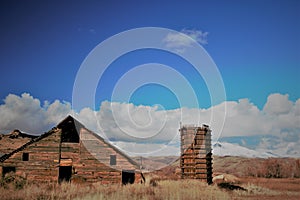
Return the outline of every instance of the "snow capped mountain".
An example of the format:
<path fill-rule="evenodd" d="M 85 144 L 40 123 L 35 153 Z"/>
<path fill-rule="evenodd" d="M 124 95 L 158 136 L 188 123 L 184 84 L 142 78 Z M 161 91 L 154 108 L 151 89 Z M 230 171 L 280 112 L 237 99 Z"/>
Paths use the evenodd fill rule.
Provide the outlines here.
<path fill-rule="evenodd" d="M 280 157 L 279 156 L 270 152 L 268 152 L 262 151 L 262 152 L 246 148 L 237 144 L 234 144 L 225 142 L 223 143 L 218 142 L 213 145 L 213 154 L 220 156 L 236 156 L 254 158 L 254 157 L 259 158 L 278 157 Z"/>
<path fill-rule="evenodd" d="M 236 155 L 246 151 L 248 156 L 246 157 L 253 157 L 250 155 L 261 157 L 289 157 L 300 158 L 300 146 L 297 137 L 293 138 L 282 137 L 269 135 L 257 135 L 253 136 L 244 136 L 224 137 L 219 140 L 214 146 L 216 154 L 222 155 L 227 154 L 231 155 L 232 154 Z"/>
<path fill-rule="evenodd" d="M 298 143 L 292 142 L 288 142 L 290 143 L 280 143 L 271 150 L 268 149 L 268 151 L 272 152 L 273 154 L 278 155 L 281 157 L 292 157 L 299 158 L 300 156 L 300 147 Z M 258 151 L 263 151 L 263 149 L 258 149 Z"/>

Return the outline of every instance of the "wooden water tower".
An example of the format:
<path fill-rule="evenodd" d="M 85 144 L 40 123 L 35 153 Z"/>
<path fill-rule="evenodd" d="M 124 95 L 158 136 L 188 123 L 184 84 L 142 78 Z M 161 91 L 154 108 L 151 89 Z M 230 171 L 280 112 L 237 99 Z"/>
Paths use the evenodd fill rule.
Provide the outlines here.
<path fill-rule="evenodd" d="M 183 179 L 199 179 L 206 182 L 211 185 L 212 181 L 212 159 L 211 136 L 211 131 L 208 125 L 204 125 L 201 127 L 193 125 L 184 125 L 180 127 L 181 145 L 181 153 L 180 164 L 182 175 L 181 173 Z"/>

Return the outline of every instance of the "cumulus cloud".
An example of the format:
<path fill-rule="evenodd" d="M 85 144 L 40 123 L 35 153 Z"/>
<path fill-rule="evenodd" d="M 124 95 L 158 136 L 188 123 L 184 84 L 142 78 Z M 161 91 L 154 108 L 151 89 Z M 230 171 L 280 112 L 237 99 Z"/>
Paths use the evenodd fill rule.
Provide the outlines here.
<path fill-rule="evenodd" d="M 288 95 L 276 94 L 270 94 L 263 109 L 261 110 L 247 99 L 241 99 L 238 101 L 227 101 L 208 109 L 186 108 L 181 108 L 170 110 L 162 110 L 155 106 L 132 105 L 134 104 L 104 101 L 101 105 L 99 111 L 95 111 L 88 108 L 84 108 L 78 113 L 72 112 L 70 103 L 56 100 L 53 103 L 45 102 L 42 106 L 40 101 L 26 92 L 20 96 L 12 94 L 8 95 L 0 107 L 0 132 L 4 133 L 12 130 L 16 128 L 31 133 L 42 133 L 48 130 L 71 113 L 88 128 L 94 131 L 106 139 L 116 144 L 124 151 L 128 152 L 132 155 L 146 154 L 155 155 L 179 154 L 179 123 L 200 125 L 207 124 L 211 127 L 213 135 L 213 141 L 217 141 L 218 137 L 249 136 L 267 136 L 256 148 L 275 149 L 279 150 L 283 148 L 289 153 L 300 155 L 300 151 L 294 151 L 296 146 L 300 146 L 300 98 L 295 103 L 289 100 Z M 224 127 L 221 119 L 223 114 L 225 105 L 227 111 Z M 220 135 L 217 130 L 221 130 Z M 214 117 L 212 122 L 212 114 Z"/>
<path fill-rule="evenodd" d="M 55 124 L 60 120 L 66 117 L 66 115 L 70 114 L 71 110 L 71 104 L 67 102 L 61 102 L 58 100 L 56 100 L 51 104 L 50 105 L 48 101 L 45 107 L 45 105 L 40 109 L 40 112 L 45 112 L 46 122 L 48 124 Z"/>
<path fill-rule="evenodd" d="M 61 102 L 57 100 L 50 104 L 46 101 L 42 106 L 39 99 L 33 98 L 29 93 L 24 93 L 20 96 L 9 94 L 4 100 L 4 104 L 0 105 L 0 116 L 1 114 L 0 123 L 0 129 L 1 133 L 5 133 L 10 131 L 14 129 L 19 129 L 25 132 L 36 134 L 40 134 L 46 131 L 53 126 L 69 113 L 71 112 L 71 108 L 70 103 L 65 102 Z"/>
<path fill-rule="evenodd" d="M 136 106 L 132 104 L 121 103 L 115 102 L 110 102 L 106 101 L 101 104 L 100 110 L 97 114 L 97 118 L 101 127 L 103 131 L 107 137 L 113 140 L 134 141 L 149 141 L 150 137 L 152 142 L 154 140 L 158 141 L 173 135 L 166 128 L 169 124 L 165 124 L 170 120 L 165 119 L 167 118 L 166 111 L 162 110 L 158 110 L 158 107 L 142 106 Z"/>
<path fill-rule="evenodd" d="M 170 33 L 165 37 L 163 41 L 166 47 L 169 48 L 174 49 L 175 51 L 183 53 L 187 47 L 191 47 L 193 43 L 193 40 L 197 42 L 202 45 L 204 45 L 208 44 L 207 40 L 208 32 L 204 32 L 200 30 L 192 30 L 184 29 L 180 32 L 182 33 Z"/>
<path fill-rule="evenodd" d="M 267 102 L 264 107 L 264 111 L 267 113 L 272 115 L 273 113 L 274 115 L 281 114 L 286 114 L 290 112 L 293 106 L 293 102 L 288 99 L 288 94 L 283 95 L 276 93 L 277 94 L 272 94 L 268 96 Z"/>
<path fill-rule="evenodd" d="M 238 101 L 227 101 L 207 109 L 185 108 L 170 110 L 160 110 L 155 107 L 143 106 L 136 106 L 132 104 L 113 102 L 102 102 L 100 109 L 95 116 L 101 127 L 98 131 L 99 132 L 119 146 L 124 151 L 131 155 L 136 155 L 135 153 L 155 155 L 159 154 L 168 155 L 172 152 L 178 156 L 179 150 L 179 123 L 200 125 L 203 124 L 209 124 L 213 131 L 213 141 L 217 141 L 218 137 L 249 136 L 267 136 L 268 139 L 273 138 L 269 143 L 262 141 L 257 148 L 273 149 L 282 149 L 284 144 L 290 148 L 286 151 L 292 152 L 291 147 L 297 146 L 289 144 L 292 141 L 300 145 L 300 140 L 299 135 L 300 131 L 299 110 L 299 99 L 294 103 L 287 99 L 287 95 L 277 94 L 271 94 L 266 103 L 265 108 L 261 110 L 247 99 L 241 99 Z M 279 112 L 277 106 L 270 106 L 270 99 L 274 102 L 280 102 L 283 107 L 285 102 L 287 104 L 286 109 Z M 224 127 L 221 118 L 224 111 L 224 105 L 227 111 Z M 222 130 L 220 136 L 216 130 Z M 215 121 L 211 121 L 213 114 Z"/>

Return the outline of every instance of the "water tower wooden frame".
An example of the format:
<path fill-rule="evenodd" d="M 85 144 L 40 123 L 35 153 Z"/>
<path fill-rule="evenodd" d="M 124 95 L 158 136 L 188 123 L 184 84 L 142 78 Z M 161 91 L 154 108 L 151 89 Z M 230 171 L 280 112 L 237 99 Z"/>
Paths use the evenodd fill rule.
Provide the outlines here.
<path fill-rule="evenodd" d="M 211 131 L 208 125 L 202 125 L 202 127 L 195 125 L 184 125 L 179 128 L 181 140 L 181 158 L 180 156 L 181 177 L 184 179 L 199 179 L 206 182 L 210 185 L 212 182 L 212 159 L 211 136 Z"/>

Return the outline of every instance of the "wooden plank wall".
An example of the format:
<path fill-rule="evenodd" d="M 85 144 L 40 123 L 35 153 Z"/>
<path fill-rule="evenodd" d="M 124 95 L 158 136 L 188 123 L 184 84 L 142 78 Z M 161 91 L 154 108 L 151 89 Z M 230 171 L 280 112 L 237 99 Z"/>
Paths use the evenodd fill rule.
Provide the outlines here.
<path fill-rule="evenodd" d="M 206 126 L 201 127 L 191 126 L 184 126 L 180 128 L 181 142 L 181 152 L 180 165 L 182 174 L 182 178 L 193 179 L 199 179 L 208 183 L 212 183 L 212 157 L 211 150 L 212 152 L 211 145 L 211 130 Z"/>
<path fill-rule="evenodd" d="M 57 129 L 51 134 L 44 138 L 29 145 L 24 149 L 14 154 L 9 158 L 0 164 L 5 167 L 16 167 L 16 174 L 24 177 L 29 181 L 37 182 L 41 181 L 58 182 L 59 166 L 72 166 L 72 180 L 83 180 L 89 182 L 99 182 L 107 184 L 112 183 L 122 183 L 122 170 L 131 170 L 135 171 L 135 182 L 139 182 L 141 177 L 137 170 L 139 168 L 133 164 L 121 153 L 110 146 L 102 140 L 98 138 L 91 132 L 84 128 L 82 128 L 80 132 L 82 139 L 79 143 L 60 143 L 61 135 L 61 130 Z M 116 155 L 116 166 L 110 166 L 110 155 Z M 22 161 L 22 157 L 23 153 L 29 153 L 29 161 Z"/>
<path fill-rule="evenodd" d="M 57 168 L 59 156 L 58 149 L 59 151 L 60 131 L 61 130 L 57 130 L 47 137 L 46 137 L 35 143 L 28 145 L 25 149 L 14 154 L 9 158 L 2 163 L 2 166 L 8 166 L 16 168 L 16 174 L 25 177 L 29 181 L 57 181 L 58 177 L 58 168 Z M 23 153 L 29 153 L 29 161 L 22 161 Z"/>
<path fill-rule="evenodd" d="M 81 160 L 80 164 L 78 166 L 78 173 L 84 173 L 91 172 L 96 169 L 97 173 L 91 173 L 89 179 L 97 178 L 97 181 L 102 180 L 105 182 L 121 182 L 122 178 L 122 170 L 131 170 L 136 171 L 138 167 L 127 161 L 129 160 L 118 151 L 113 148 L 105 142 L 86 129 L 82 128 L 80 132 L 81 142 L 81 150 L 80 154 Z M 116 165 L 110 165 L 110 155 L 116 155 Z M 137 182 L 141 179 L 137 172 L 136 175 L 135 182 Z"/>

